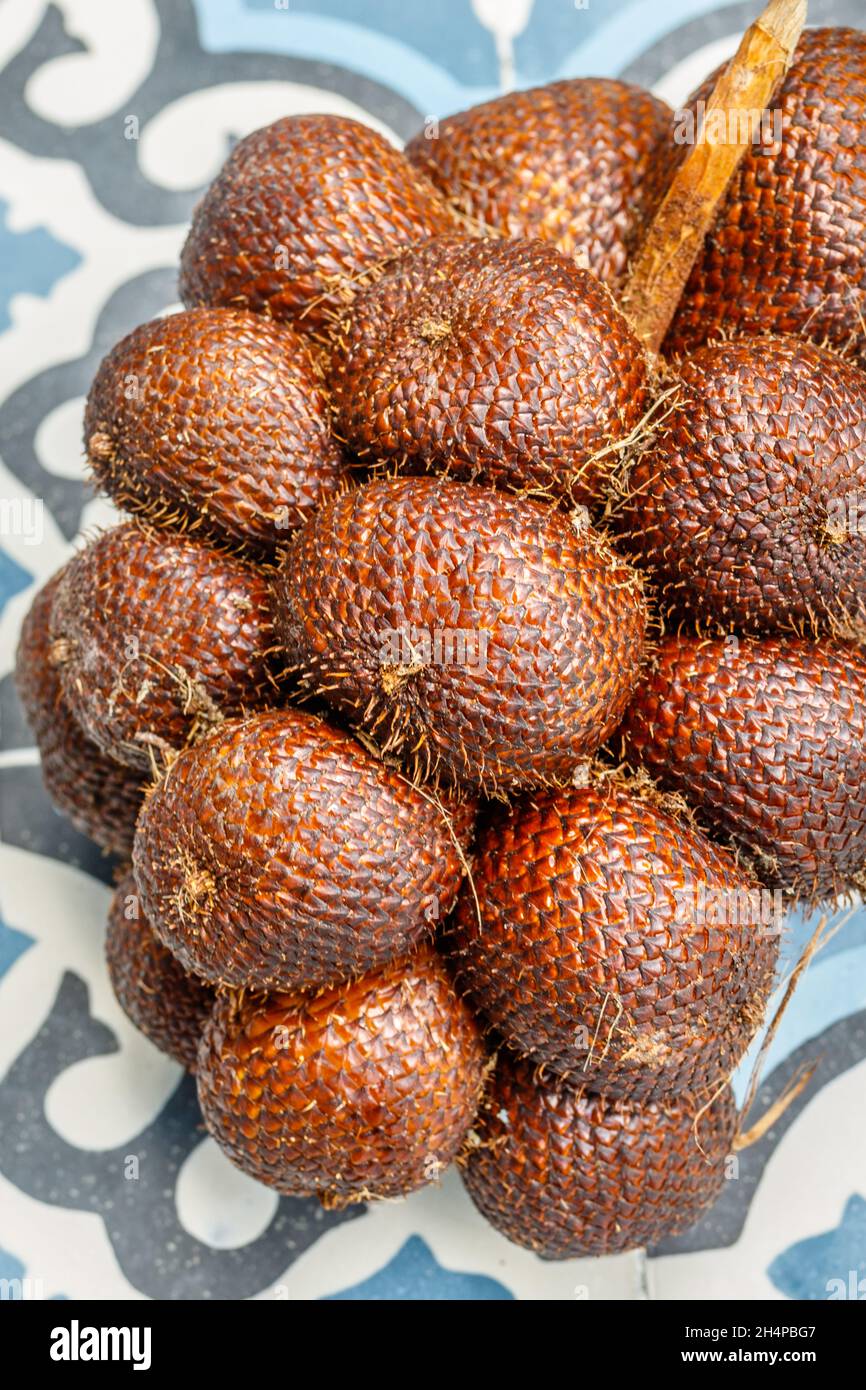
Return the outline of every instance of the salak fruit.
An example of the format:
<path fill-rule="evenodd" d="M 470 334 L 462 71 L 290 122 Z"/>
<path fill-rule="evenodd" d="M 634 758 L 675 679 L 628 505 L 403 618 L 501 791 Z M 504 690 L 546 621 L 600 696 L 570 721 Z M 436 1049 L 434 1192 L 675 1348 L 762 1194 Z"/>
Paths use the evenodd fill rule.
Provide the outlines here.
<path fill-rule="evenodd" d="M 673 113 L 665 103 L 633 84 L 597 78 L 569 79 L 522 91 L 514 91 L 424 127 L 406 146 L 407 155 L 461 213 L 510 236 L 527 236 L 552 241 L 561 253 L 574 257 L 607 284 L 619 284 L 630 256 L 664 188 L 672 153 Z"/>
<path fill-rule="evenodd" d="M 650 403 L 646 355 L 606 286 L 568 257 L 539 240 L 479 240 L 452 236 L 438 238 L 406 254 L 358 296 L 335 337 L 331 382 L 338 430 L 362 461 L 390 463 L 410 472 L 437 471 L 578 504 L 602 501 L 606 481 L 620 461 L 619 449 L 639 424 Z"/>
<path fill-rule="evenodd" d="M 866 632 L 866 374 L 836 354 L 791 337 L 758 337 L 705 346 L 681 363 L 678 386 L 667 400 L 655 435 L 631 469 L 622 516 L 628 546 L 654 574 L 665 602 L 677 615 L 724 632 L 788 631 L 803 634 L 821 630 Z"/>
<path fill-rule="evenodd" d="M 346 469 L 342 449 L 331 436 L 329 413 L 316 362 L 305 339 L 288 326 L 275 324 L 259 315 L 225 308 L 201 308 L 173 314 L 144 324 L 118 343 L 101 363 L 88 396 L 84 429 L 86 451 L 97 482 L 121 507 L 145 516 L 152 523 L 266 551 L 285 541 L 288 532 L 301 524 L 324 498 L 338 491 Z"/>
<path fill-rule="evenodd" d="M 440 958 L 424 947 L 411 961 L 391 965 L 349 984 L 315 994 L 221 995 L 205 1033 L 198 1059 L 199 1097 L 207 1128 L 231 1160 L 245 1172 L 290 1197 L 317 1193 L 327 1206 L 339 1206 L 367 1198 L 400 1196 L 438 1178 L 463 1145 L 477 1109 L 487 1065 L 475 1020 L 453 989 Z"/>
<path fill-rule="evenodd" d="M 759 136 L 746 151 L 723 200 L 684 293 L 667 339 L 666 350 L 681 353 L 723 335 L 776 332 L 795 333 L 842 348 L 856 343 L 865 349 L 864 310 L 866 303 L 866 258 L 862 255 L 866 229 L 866 33 L 848 28 L 815 28 L 802 33 L 792 64 L 762 121 Z M 711 75 L 691 103 L 707 99 L 717 74 Z"/>
<path fill-rule="evenodd" d="M 62 569 L 36 594 L 21 629 L 15 664 L 15 685 L 39 751 L 42 780 L 52 802 L 79 832 L 91 838 L 103 850 L 128 855 L 131 850 L 136 820 L 144 795 L 146 776 L 120 764 L 101 751 L 86 734 L 75 719 L 64 696 L 56 666 L 52 663 L 51 614 L 55 596 L 63 573 Z"/>
<path fill-rule="evenodd" d="M 475 1127 L 463 1171 L 468 1194 L 488 1221 L 512 1241 L 550 1259 L 606 1255 L 655 1243 L 691 1227 L 721 1192 L 737 1128 L 737 1112 L 729 1086 L 713 1098 L 686 1096 L 664 1104 L 631 1105 L 564 1087 L 552 1077 L 534 1075 L 532 1066 L 501 1052 Z"/>
<path fill-rule="evenodd" d="M 275 587 L 275 617 L 287 660 L 302 685 L 344 711 L 385 751 L 397 750 L 420 772 L 442 773 L 490 791 L 563 780 L 615 729 L 639 675 L 647 615 L 638 576 L 588 523 L 585 513 L 572 515 L 475 485 L 432 479 L 376 480 L 323 506 L 291 543 Z"/>
<path fill-rule="evenodd" d="M 670 635 L 659 645 L 621 728 L 624 753 L 635 766 L 643 765 L 662 786 L 685 795 L 704 827 L 740 849 L 766 883 L 808 899 L 828 897 L 863 884 L 866 861 L 866 660 L 855 646 L 790 638 L 703 638 Z"/>
<path fill-rule="evenodd" d="M 188 1071 L 195 1071 L 197 1054 L 203 1030 L 212 1010 L 215 995 L 213 989 L 185 972 L 172 954 L 157 938 L 144 915 L 133 876 L 130 870 L 119 881 L 110 907 L 106 938 L 106 956 L 110 981 L 116 998 L 127 1017 L 155 1046 L 178 1062 Z"/>
<path fill-rule="evenodd" d="M 52 659 L 59 673 L 65 701 L 92 741 L 117 761 L 142 770 L 160 766 L 177 750 L 223 718 L 277 698 L 269 657 L 274 644 L 268 581 L 262 573 L 238 559 L 188 539 L 128 523 L 102 534 L 69 562 L 59 586 L 52 613 Z"/>
<path fill-rule="evenodd" d="M 462 985 L 481 1014 L 512 1047 L 592 1091 L 641 1101 L 717 1086 L 735 1068 L 761 1021 L 773 978 L 781 923 L 753 878 L 728 854 L 647 795 L 638 795 L 617 780 L 603 775 L 595 785 L 528 796 L 505 808 L 491 808 L 479 834 L 470 884 L 466 884 L 448 937 Z"/>
<path fill-rule="evenodd" d="M 216 984 L 255 988 L 300 989 L 340 982 L 408 953 L 428 936 L 453 905 L 466 861 L 461 847 L 471 834 L 475 806 L 445 801 L 413 786 L 351 739 L 308 714 L 287 709 L 262 713 L 245 721 L 227 723 L 181 754 L 149 797 L 139 823 L 133 858 L 146 912 L 158 934 L 185 967 Z"/>
<path fill-rule="evenodd" d="M 343 117 L 317 114 L 282 118 L 240 140 L 196 209 L 181 259 L 180 292 L 185 305 L 222 305 L 261 312 L 311 332 L 326 333 L 335 311 L 344 307 L 359 278 L 410 245 L 459 226 L 458 219 L 431 184 L 404 155 L 370 127 Z"/>

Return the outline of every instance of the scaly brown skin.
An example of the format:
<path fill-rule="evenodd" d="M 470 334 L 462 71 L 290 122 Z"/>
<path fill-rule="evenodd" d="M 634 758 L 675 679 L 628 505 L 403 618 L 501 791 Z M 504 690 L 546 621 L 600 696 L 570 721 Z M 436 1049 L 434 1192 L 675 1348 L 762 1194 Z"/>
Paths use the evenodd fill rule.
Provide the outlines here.
<path fill-rule="evenodd" d="M 758 143 L 748 150 L 727 192 L 691 276 L 665 344 L 666 353 L 685 353 L 724 333 L 795 333 L 842 348 L 853 342 L 866 348 L 866 258 L 862 255 L 866 233 L 866 34 L 850 28 L 806 29 L 772 108 L 782 110 L 782 148 Z M 694 101 L 708 98 L 716 74 L 695 95 Z"/>
<path fill-rule="evenodd" d="M 480 1142 L 470 1148 L 463 1171 L 464 1184 L 477 1208 L 506 1238 L 550 1260 L 600 1256 L 649 1245 L 687 1230 L 720 1195 L 737 1128 L 737 1112 L 729 1086 L 697 1118 L 707 1099 L 685 1096 L 667 1104 L 632 1105 L 565 1088 L 549 1076 L 537 1077 L 530 1063 L 517 1060 L 502 1051 L 474 1128 Z"/>
<path fill-rule="evenodd" d="M 140 326 L 115 346 L 101 364 L 90 391 L 85 414 L 85 447 L 98 484 L 123 508 L 144 514 L 150 521 L 266 551 L 285 541 L 288 532 L 303 523 L 324 498 L 339 490 L 346 468 L 341 448 L 331 437 L 329 411 L 308 342 L 286 325 L 273 324 L 259 315 L 223 308 L 202 308 L 169 315 Z"/>
<path fill-rule="evenodd" d="M 250 309 L 316 334 L 327 333 L 335 310 L 344 308 L 357 279 L 412 244 L 457 227 L 458 219 L 427 179 L 378 133 L 358 122 L 342 117 L 318 114 L 285 117 L 240 140 L 196 209 L 181 259 L 180 294 L 185 306 L 216 305 Z"/>
<path fill-rule="evenodd" d="M 161 1050 L 191 1072 L 195 1072 L 198 1049 L 204 1028 L 212 1010 L 215 996 L 212 989 L 183 970 L 173 955 L 156 937 L 142 912 L 133 874 L 129 870 L 119 882 L 110 907 L 106 939 L 106 958 L 111 985 L 119 1004 L 134 1026 Z"/>
<path fill-rule="evenodd" d="M 440 959 L 426 947 L 410 961 L 392 965 L 345 986 L 311 995 L 290 994 L 223 996 L 218 1001 L 200 1049 L 198 1068 L 199 1099 L 207 1128 L 233 1163 L 251 1176 L 289 1196 L 317 1194 L 327 1206 L 340 1206 L 370 1197 L 400 1197 L 437 1178 L 460 1150 L 476 1113 L 486 1065 L 477 1025 L 453 988 Z"/>
<path fill-rule="evenodd" d="M 55 596 L 64 571 L 60 571 L 37 593 L 22 626 L 16 655 L 15 684 L 39 751 L 42 778 L 51 801 L 79 832 L 94 840 L 104 851 L 128 855 L 131 851 L 136 821 L 148 779 L 110 759 L 86 736 L 71 713 L 62 692 L 58 672 L 51 660 L 51 614 Z"/>
<path fill-rule="evenodd" d="M 636 86 L 618 81 L 590 78 L 559 81 L 525 91 L 511 92 L 439 121 L 434 139 L 423 129 L 407 144 L 406 154 L 460 212 L 511 236 L 536 237 L 553 242 L 562 254 L 575 257 L 603 281 L 615 288 L 623 279 L 629 258 L 663 190 L 665 169 L 670 160 L 673 113 L 666 104 Z"/>
<path fill-rule="evenodd" d="M 617 725 L 637 679 L 643 654 L 647 610 L 635 574 L 582 518 L 479 486 L 434 479 L 403 478 L 374 481 L 325 505 L 292 542 L 275 585 L 275 616 L 288 661 L 299 670 L 301 683 L 347 713 L 382 747 L 404 755 L 419 773 L 439 773 L 492 792 L 568 779 Z"/>
<path fill-rule="evenodd" d="M 405 471 L 435 471 L 579 503 L 597 502 L 618 459 L 616 447 L 637 427 L 649 404 L 646 355 L 605 285 L 552 247 L 536 240 L 485 241 L 448 235 L 413 250 L 358 295 L 336 338 L 330 380 L 339 432 L 364 461 L 395 463 Z"/>
<path fill-rule="evenodd" d="M 641 764 L 664 786 L 684 794 L 707 829 L 745 851 L 764 882 L 807 899 L 825 898 L 862 883 L 866 856 L 866 660 L 853 646 L 793 638 L 711 639 L 670 636 L 662 642 L 620 728 L 624 753 L 634 766 Z"/>
<path fill-rule="evenodd" d="M 264 575 L 247 564 L 191 540 L 128 524 L 103 533 L 68 564 L 58 589 L 52 615 L 52 660 L 58 669 L 64 700 L 91 740 L 114 760 L 143 771 L 161 766 L 176 751 L 224 716 L 240 713 L 277 698 L 269 660 L 273 639 L 269 585 Z"/>
<path fill-rule="evenodd" d="M 672 610 L 726 631 L 759 632 L 824 630 L 860 624 L 866 632 L 866 374 L 837 355 L 792 337 L 757 337 L 703 347 L 681 365 L 679 393 L 667 402 L 657 433 L 632 470 L 621 520 L 629 549 L 653 571 Z"/>
<path fill-rule="evenodd" d="M 144 908 L 156 932 L 184 967 L 213 983 L 250 988 L 304 989 L 334 984 L 411 953 L 453 906 L 463 873 L 462 843 L 471 837 L 475 806 L 449 803 L 444 810 L 353 741 L 308 714 L 288 710 L 263 713 L 245 721 L 228 723 L 180 755 L 146 802 L 136 838 L 134 862 Z"/>
<path fill-rule="evenodd" d="M 740 1060 L 760 1022 L 773 979 L 781 924 L 769 910 L 761 920 L 761 896 L 755 880 L 727 854 L 679 819 L 615 782 L 604 778 L 597 785 L 527 797 L 506 808 L 492 808 L 480 833 L 472 874 L 473 892 L 465 885 L 448 937 L 463 988 L 486 1019 L 513 1048 L 591 1091 L 634 1101 L 665 1100 L 684 1091 L 709 1090 L 723 1082 Z"/>

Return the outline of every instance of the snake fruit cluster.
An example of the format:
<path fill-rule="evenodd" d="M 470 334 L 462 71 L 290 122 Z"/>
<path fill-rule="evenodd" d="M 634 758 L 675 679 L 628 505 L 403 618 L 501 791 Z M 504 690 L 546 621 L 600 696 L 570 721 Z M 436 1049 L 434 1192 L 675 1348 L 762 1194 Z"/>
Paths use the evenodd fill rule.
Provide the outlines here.
<path fill-rule="evenodd" d="M 106 957 L 120 1007 L 151 1040 L 194 1072 L 206 1128 L 235 1165 L 281 1194 L 336 1206 L 411 1193 L 458 1160 L 472 1201 L 507 1238 L 549 1259 L 613 1253 L 680 1233 L 717 1197 L 742 1129 L 728 1082 L 763 1020 L 774 979 L 783 906 L 862 887 L 866 868 L 866 687 L 863 534 L 849 519 L 864 473 L 862 35 L 819 29 L 805 36 L 781 88 L 782 138 L 751 147 L 721 204 L 669 333 L 663 365 L 647 349 L 627 280 L 683 154 L 665 104 L 627 84 L 579 79 L 506 96 L 421 131 L 403 154 L 366 126 L 334 116 L 287 117 L 240 140 L 195 212 L 181 267 L 182 311 L 133 329 L 103 361 L 87 401 L 84 442 L 95 484 L 134 516 L 92 540 L 37 597 L 23 628 L 16 675 L 51 794 L 77 825 L 127 862 L 111 908 Z"/>

